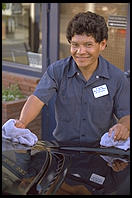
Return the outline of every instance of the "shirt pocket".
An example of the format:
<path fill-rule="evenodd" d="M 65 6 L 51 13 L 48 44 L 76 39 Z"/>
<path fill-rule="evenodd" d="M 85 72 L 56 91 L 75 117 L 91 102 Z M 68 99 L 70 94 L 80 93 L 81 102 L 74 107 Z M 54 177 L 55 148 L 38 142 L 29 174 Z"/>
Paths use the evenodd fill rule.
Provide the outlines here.
<path fill-rule="evenodd" d="M 58 95 L 57 99 L 58 109 L 57 107 L 58 113 L 58 117 L 61 121 L 70 122 L 72 121 L 74 117 L 74 113 L 76 110 L 76 101 L 74 96 L 66 94 L 63 94 L 62 92 Z"/>
<path fill-rule="evenodd" d="M 110 125 L 111 120 L 113 116 L 113 102 L 108 94 L 107 96 L 103 96 L 98 98 L 94 98 L 94 102 L 89 106 L 90 110 L 91 113 L 92 111 L 94 122 L 94 123 L 100 127 L 102 127 L 103 128 L 108 126 L 109 125 Z"/>
<path fill-rule="evenodd" d="M 57 100 L 58 106 L 57 106 L 58 111 L 59 119 L 65 122 L 72 122 L 75 116 L 73 115 L 76 115 L 78 103 L 78 94 L 77 89 L 76 91 L 74 84 L 75 86 L 75 83 L 69 80 L 70 81 L 66 80 L 62 80 L 64 81 L 62 82 L 58 93 Z"/>

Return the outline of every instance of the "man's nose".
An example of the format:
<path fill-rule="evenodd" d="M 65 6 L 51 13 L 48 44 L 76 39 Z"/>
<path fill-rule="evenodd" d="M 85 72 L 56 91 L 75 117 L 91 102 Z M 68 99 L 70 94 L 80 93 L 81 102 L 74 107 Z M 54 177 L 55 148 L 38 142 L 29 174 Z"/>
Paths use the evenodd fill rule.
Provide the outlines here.
<path fill-rule="evenodd" d="M 86 48 L 83 46 L 79 46 L 78 51 L 77 49 L 77 53 L 82 54 L 86 52 Z"/>

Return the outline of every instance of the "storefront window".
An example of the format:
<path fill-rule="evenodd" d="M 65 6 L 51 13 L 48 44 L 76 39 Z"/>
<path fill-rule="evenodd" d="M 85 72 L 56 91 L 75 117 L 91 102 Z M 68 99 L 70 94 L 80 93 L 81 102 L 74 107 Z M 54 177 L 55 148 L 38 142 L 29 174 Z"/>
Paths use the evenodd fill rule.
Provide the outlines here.
<path fill-rule="evenodd" d="M 42 38 L 41 25 L 41 4 L 37 4 L 37 9 L 39 9 L 39 14 L 37 17 L 38 22 L 37 20 L 36 22 L 36 8 L 36 4 L 34 3 L 5 3 L 5 9 L 2 10 L 2 60 L 4 61 L 22 64 L 21 66 L 22 68 L 26 67 L 26 69 L 36 70 L 40 70 L 41 72 L 42 66 L 42 47 L 41 43 Z"/>
<path fill-rule="evenodd" d="M 60 58 L 65 58 L 65 57 L 70 55 L 70 50 L 68 42 L 66 39 L 66 28 L 69 21 L 73 16 L 79 12 L 86 11 L 91 11 L 101 15 L 104 16 L 105 19 L 108 25 L 109 31 L 109 35 L 107 47 L 102 53 L 103 56 L 109 61 L 113 64 L 120 68 L 122 70 L 124 70 L 125 53 L 126 35 L 127 14 L 128 10 L 128 3 L 60 3 L 60 49 L 59 54 Z M 112 24 L 108 23 L 111 19 L 111 17 L 114 17 Z M 124 25 L 120 25 L 120 24 L 124 19 Z"/>

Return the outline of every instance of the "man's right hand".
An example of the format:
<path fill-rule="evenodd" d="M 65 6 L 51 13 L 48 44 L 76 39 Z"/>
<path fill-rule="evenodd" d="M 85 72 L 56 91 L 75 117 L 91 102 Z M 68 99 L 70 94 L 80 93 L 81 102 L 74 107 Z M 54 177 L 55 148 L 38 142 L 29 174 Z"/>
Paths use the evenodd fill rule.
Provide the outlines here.
<path fill-rule="evenodd" d="M 18 128 L 25 128 L 25 126 L 20 120 L 16 120 L 15 126 Z"/>

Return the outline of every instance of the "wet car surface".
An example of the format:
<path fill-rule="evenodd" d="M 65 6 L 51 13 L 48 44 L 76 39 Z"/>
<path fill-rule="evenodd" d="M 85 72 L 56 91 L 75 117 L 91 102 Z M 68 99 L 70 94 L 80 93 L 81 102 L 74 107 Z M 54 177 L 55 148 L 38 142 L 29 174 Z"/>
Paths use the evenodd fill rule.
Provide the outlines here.
<path fill-rule="evenodd" d="M 125 151 L 120 149 L 114 148 L 102 148 L 98 146 L 90 145 L 81 146 L 70 144 L 61 144 L 57 142 L 39 141 L 35 146 L 31 147 L 10 142 L 10 141 L 3 139 L 2 142 L 2 194 L 7 195 L 130 195 L 130 150 Z"/>

